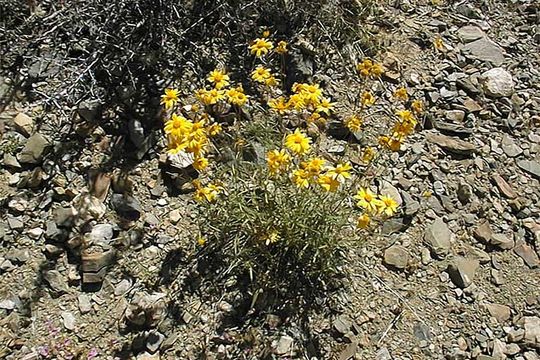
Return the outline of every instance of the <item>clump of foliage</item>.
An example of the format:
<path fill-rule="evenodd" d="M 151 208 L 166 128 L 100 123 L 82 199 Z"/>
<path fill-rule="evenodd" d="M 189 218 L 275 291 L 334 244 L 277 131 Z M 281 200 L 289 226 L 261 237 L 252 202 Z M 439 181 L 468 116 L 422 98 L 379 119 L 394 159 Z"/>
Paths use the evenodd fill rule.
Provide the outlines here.
<path fill-rule="evenodd" d="M 194 199 L 201 204 L 200 231 L 198 242 L 203 254 L 223 258 L 229 267 L 226 271 L 247 275 L 255 294 L 269 290 L 291 294 L 323 288 L 333 276 L 340 273 L 344 250 L 359 246 L 363 232 L 372 230 L 376 222 L 384 221 L 398 212 L 398 202 L 387 194 L 377 194 L 371 186 L 374 176 L 368 171 L 385 151 L 398 152 L 406 138 L 417 125 L 417 117 L 422 111 L 422 101 L 410 99 L 406 88 L 396 88 L 392 95 L 398 107 L 388 114 L 396 120 L 389 134 L 378 137 L 378 144 L 364 147 L 361 158 L 363 163 L 354 165 L 344 156 L 331 156 L 319 145 L 329 121 L 337 117 L 336 105 L 317 83 L 295 83 L 290 90 L 285 86 L 286 60 L 290 45 L 286 41 L 272 42 L 267 31 L 249 45 L 250 53 L 255 59 L 251 73 L 250 94 L 245 91 L 241 82 L 236 84 L 224 68 L 217 68 L 208 75 L 206 86 L 196 91 L 193 97 L 186 93 L 186 102 L 196 99 L 196 104 L 182 104 L 180 90 L 172 88 L 166 89 L 161 102 L 171 115 L 164 128 L 168 142 L 168 154 L 173 159 L 189 159 L 201 176 L 194 181 Z M 378 99 L 369 89 L 370 82 L 380 82 L 385 68 L 380 64 L 367 59 L 357 66 L 361 81 L 353 114 L 343 118 L 341 126 L 351 134 L 363 132 L 364 118 Z M 251 146 L 245 139 L 243 131 L 252 128 L 257 122 L 269 145 L 264 161 L 245 161 L 245 148 Z M 232 150 L 232 156 L 225 162 L 222 151 L 226 148 Z"/>

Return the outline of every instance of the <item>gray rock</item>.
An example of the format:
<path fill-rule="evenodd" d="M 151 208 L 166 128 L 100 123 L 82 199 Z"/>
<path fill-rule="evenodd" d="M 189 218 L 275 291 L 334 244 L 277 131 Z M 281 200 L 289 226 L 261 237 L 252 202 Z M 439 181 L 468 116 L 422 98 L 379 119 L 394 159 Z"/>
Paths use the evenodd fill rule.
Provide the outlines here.
<path fill-rule="evenodd" d="M 27 249 L 13 248 L 12 247 L 4 256 L 5 258 L 9 260 L 13 263 L 20 264 L 22 264 L 26 262 L 30 259 L 30 253 Z"/>
<path fill-rule="evenodd" d="M 3 165 L 7 167 L 10 167 L 16 169 L 21 169 L 21 166 L 16 157 L 6 152 L 3 156 Z"/>
<path fill-rule="evenodd" d="M 462 51 L 465 54 L 467 54 L 479 60 L 492 63 L 496 66 L 500 66 L 504 61 L 504 53 L 501 47 L 492 41 L 486 38 L 481 38 L 463 46 Z"/>
<path fill-rule="evenodd" d="M 512 249 L 514 246 L 514 240 L 510 238 L 509 238 L 504 234 L 493 234 L 489 242 L 490 244 L 495 246 L 501 249 L 506 250 Z"/>
<path fill-rule="evenodd" d="M 81 313 L 81 314 L 85 314 L 90 312 L 92 309 L 91 301 L 91 297 L 89 295 L 85 294 L 79 294 L 78 299 L 78 306 Z"/>
<path fill-rule="evenodd" d="M 7 219 L 8 225 L 12 231 L 19 231 L 23 230 L 24 226 L 24 224 L 18 217 L 8 216 Z"/>
<path fill-rule="evenodd" d="M 13 121 L 15 126 L 15 128 L 18 132 L 27 137 L 31 135 L 34 129 L 34 123 L 33 119 L 29 116 L 23 113 L 19 113 L 14 119 Z"/>
<path fill-rule="evenodd" d="M 430 142 L 437 145 L 443 149 L 449 152 L 458 154 L 463 155 L 470 155 L 478 151 L 475 145 L 468 142 L 460 139 L 456 139 L 448 136 L 429 133 L 426 135 L 426 139 Z"/>
<path fill-rule="evenodd" d="M 437 218 L 427 227 L 425 233 L 424 238 L 427 244 L 430 248 L 433 254 L 440 258 L 445 257 L 448 253 L 450 249 L 451 243 L 451 238 L 452 234 L 445 222 L 441 218 Z"/>
<path fill-rule="evenodd" d="M 448 273 L 453 283 L 457 286 L 463 289 L 468 287 L 472 284 L 474 277 L 476 271 L 479 266 L 479 261 L 476 259 L 469 259 L 461 257 L 457 257 L 448 267 Z"/>
<path fill-rule="evenodd" d="M 540 261 L 538 256 L 532 247 L 527 244 L 523 243 L 521 243 L 513 249 L 514 252 L 523 259 L 526 264 L 531 268 L 535 268 L 539 266 L 540 265 Z"/>
<path fill-rule="evenodd" d="M 81 118 L 89 122 L 93 122 L 99 119 L 101 108 L 101 104 L 97 101 L 82 101 L 78 106 L 77 112 Z"/>
<path fill-rule="evenodd" d="M 457 33 L 458 37 L 465 43 L 469 43 L 476 40 L 483 38 L 485 35 L 484 31 L 478 27 L 469 25 L 460 28 Z"/>
<path fill-rule="evenodd" d="M 156 353 L 165 339 L 164 335 L 158 331 L 153 330 L 155 331 L 150 331 L 146 339 L 146 346 L 147 350 L 151 353 Z"/>
<path fill-rule="evenodd" d="M 348 333 L 350 330 L 352 326 L 352 322 L 350 318 L 348 316 L 344 315 L 339 315 L 334 319 L 333 323 L 333 327 L 338 333 L 343 335 Z"/>
<path fill-rule="evenodd" d="M 69 290 L 64 278 L 57 270 L 50 270 L 45 272 L 44 272 L 43 276 L 44 280 L 48 283 L 51 289 L 56 292 L 61 294 L 63 293 L 67 293 Z"/>
<path fill-rule="evenodd" d="M 279 338 L 279 339 L 275 344 L 274 348 L 274 352 L 278 355 L 284 355 L 289 353 L 293 350 L 293 346 L 294 340 L 292 337 L 285 335 Z"/>
<path fill-rule="evenodd" d="M 449 110 L 445 112 L 445 118 L 450 121 L 452 122 L 461 123 L 465 118 L 465 112 L 462 110 Z"/>
<path fill-rule="evenodd" d="M 17 156 L 18 160 L 22 163 L 29 164 L 39 164 L 42 160 L 45 153 L 49 146 L 49 142 L 42 134 L 36 133 L 29 138 L 26 143 L 24 147 L 21 151 Z"/>
<path fill-rule="evenodd" d="M 511 137 L 505 134 L 502 139 L 501 143 L 501 147 L 507 156 L 511 157 L 515 157 L 523 153 L 523 150 L 515 143 Z"/>
<path fill-rule="evenodd" d="M 392 360 L 392 357 L 389 351 L 386 347 L 383 347 L 379 349 L 376 354 L 376 360 Z"/>
<path fill-rule="evenodd" d="M 536 161 L 524 160 L 519 160 L 521 161 L 517 161 L 517 164 L 521 169 L 537 178 L 538 179 L 540 179 L 540 162 Z"/>
<path fill-rule="evenodd" d="M 514 82 L 511 74 L 505 70 L 501 68 L 493 68 L 483 73 L 479 80 L 482 84 L 484 91 L 488 96 L 496 98 L 500 97 L 511 96 L 514 92 Z"/>
<path fill-rule="evenodd" d="M 113 194 L 111 200 L 111 204 L 115 211 L 121 216 L 127 219 L 134 220 L 138 219 L 141 215 L 142 209 L 139 201 L 132 196 L 127 194 Z"/>
<path fill-rule="evenodd" d="M 532 316 L 524 316 L 520 322 L 522 323 L 525 331 L 523 341 L 526 345 L 540 349 L 540 317 Z"/>
<path fill-rule="evenodd" d="M 61 314 L 62 320 L 63 320 L 63 324 L 65 328 L 71 331 L 75 330 L 76 327 L 75 322 L 76 320 L 74 316 L 71 312 L 65 311 L 64 310 Z"/>
<path fill-rule="evenodd" d="M 92 229 L 89 235 L 89 239 L 97 244 L 104 245 L 108 245 L 110 244 L 114 234 L 113 227 L 111 224 L 96 224 Z"/>
<path fill-rule="evenodd" d="M 493 316 L 499 323 L 503 323 L 509 320 L 511 316 L 511 310 L 509 306 L 498 304 L 488 304 L 487 303 L 486 308 L 492 317 Z"/>
<path fill-rule="evenodd" d="M 132 118 L 129 122 L 128 124 L 128 128 L 130 136 L 130 139 L 137 148 L 141 148 L 144 142 L 145 138 L 144 129 L 140 120 Z"/>
<path fill-rule="evenodd" d="M 479 240 L 485 243 L 489 243 L 493 234 L 493 232 L 490 225 L 488 221 L 483 221 L 478 227 L 473 230 L 473 235 Z"/>
<path fill-rule="evenodd" d="M 394 267 L 398 269 L 404 269 L 407 267 L 409 260 L 409 254 L 406 249 L 402 246 L 398 245 L 394 245 L 385 250 L 384 255 L 384 262 L 388 265 Z"/>
<path fill-rule="evenodd" d="M 495 175 L 492 175 L 492 179 L 495 183 L 499 189 L 502 194 L 506 197 L 510 199 L 516 199 L 518 195 L 512 187 L 505 181 L 503 177 L 497 174 L 493 174 Z"/>

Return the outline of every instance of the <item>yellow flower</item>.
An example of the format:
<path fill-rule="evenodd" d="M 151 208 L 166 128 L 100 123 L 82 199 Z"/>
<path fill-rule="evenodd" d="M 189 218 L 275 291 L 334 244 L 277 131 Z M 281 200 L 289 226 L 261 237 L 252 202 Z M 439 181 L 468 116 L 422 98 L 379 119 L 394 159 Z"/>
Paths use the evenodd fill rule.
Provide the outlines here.
<path fill-rule="evenodd" d="M 175 138 L 173 138 L 169 140 L 167 153 L 171 155 L 174 155 L 179 153 L 180 152 L 185 150 L 187 146 L 187 141 L 178 141 L 173 139 Z"/>
<path fill-rule="evenodd" d="M 296 185 L 297 187 L 302 188 L 308 188 L 309 186 L 310 175 L 309 172 L 304 169 L 296 169 L 292 174 L 292 180 Z"/>
<path fill-rule="evenodd" d="M 396 112 L 396 114 L 401 120 L 409 122 L 415 122 L 416 120 L 414 117 L 414 116 L 411 111 L 407 110 L 400 110 Z"/>
<path fill-rule="evenodd" d="M 407 89 L 403 87 L 402 87 L 398 89 L 393 94 L 395 98 L 402 101 L 406 101 L 408 100 L 408 96 Z"/>
<path fill-rule="evenodd" d="M 313 158 L 309 160 L 302 162 L 300 166 L 310 174 L 310 176 L 315 177 L 319 175 L 326 161 L 324 159 L 320 158 Z"/>
<path fill-rule="evenodd" d="M 265 79 L 264 83 L 265 83 L 266 86 L 273 87 L 278 85 L 278 81 L 277 80 L 274 76 L 270 76 L 269 78 Z"/>
<path fill-rule="evenodd" d="M 211 202 L 215 201 L 219 194 L 223 191 L 223 187 L 213 184 L 209 184 L 203 188 L 198 181 L 194 183 L 195 187 L 194 198 L 196 201 L 200 202 L 204 200 Z"/>
<path fill-rule="evenodd" d="M 262 38 L 258 38 L 254 41 L 250 47 L 251 53 L 256 55 L 254 56 L 259 57 L 260 57 L 266 54 L 273 48 L 273 44 L 265 38 L 264 37 Z"/>
<path fill-rule="evenodd" d="M 314 104 L 315 104 L 319 103 L 320 99 L 322 96 L 322 90 L 320 89 L 318 84 L 304 84 L 303 88 L 301 92 L 304 96 L 305 100 Z"/>
<path fill-rule="evenodd" d="M 232 104 L 239 105 L 237 106 L 242 106 L 248 101 L 248 97 L 244 94 L 243 89 L 243 88 L 239 86 L 239 87 L 228 90 L 226 94 L 228 101 Z"/>
<path fill-rule="evenodd" d="M 214 123 L 207 128 L 207 131 L 208 135 L 212 136 L 216 136 L 217 135 L 222 131 L 222 127 L 220 124 L 216 123 Z"/>
<path fill-rule="evenodd" d="M 196 156 L 199 156 L 206 152 L 208 143 L 208 140 L 205 138 L 202 138 L 198 139 L 193 139 L 187 142 L 187 144 L 185 148 L 186 152 L 191 153 L 192 153 Z"/>
<path fill-rule="evenodd" d="M 310 149 L 311 139 L 298 129 L 296 129 L 294 133 L 287 136 L 285 140 L 285 146 L 290 150 L 296 154 L 301 155 L 307 153 Z"/>
<path fill-rule="evenodd" d="M 371 147 L 366 147 L 362 155 L 362 161 L 365 163 L 370 163 L 374 157 L 375 155 L 375 150 Z"/>
<path fill-rule="evenodd" d="M 372 61 L 368 59 L 365 59 L 364 61 L 356 66 L 357 70 L 359 71 L 362 76 L 367 77 L 370 75 L 370 72 L 373 65 Z"/>
<path fill-rule="evenodd" d="M 191 131 L 193 124 L 192 122 L 181 116 L 172 113 L 171 119 L 166 122 L 165 125 L 164 130 L 166 134 L 174 138 L 180 139 L 187 133 Z"/>
<path fill-rule="evenodd" d="M 361 126 L 363 122 L 363 120 L 359 117 L 355 115 L 353 115 L 344 121 L 345 126 L 352 132 L 358 132 L 361 130 Z"/>
<path fill-rule="evenodd" d="M 412 111 L 418 115 L 420 115 L 423 111 L 424 108 L 423 103 L 421 100 L 417 99 L 412 102 L 411 107 Z"/>
<path fill-rule="evenodd" d="M 434 40 L 433 42 L 435 49 L 441 51 L 445 49 L 444 43 L 441 37 L 439 36 L 437 36 Z"/>
<path fill-rule="evenodd" d="M 267 246 L 276 242 L 279 241 L 280 237 L 278 232 L 274 230 L 275 231 L 271 231 L 267 236 L 265 240 L 265 245 Z"/>
<path fill-rule="evenodd" d="M 287 45 L 288 45 L 286 41 L 279 41 L 275 50 L 277 54 L 284 54 L 288 52 Z"/>
<path fill-rule="evenodd" d="M 332 110 L 335 103 L 330 102 L 330 100 L 326 98 L 322 98 L 318 105 L 317 104 L 316 111 L 320 113 L 322 113 L 320 112 L 327 114 L 325 115 L 329 115 Z"/>
<path fill-rule="evenodd" d="M 210 73 L 207 79 L 209 81 L 214 84 L 215 89 L 220 89 L 227 86 L 229 83 L 229 77 L 225 72 L 225 71 L 220 70 L 216 69 L 211 72 Z"/>
<path fill-rule="evenodd" d="M 204 246 L 206 244 L 207 240 L 203 237 L 198 237 L 197 242 L 199 246 Z"/>
<path fill-rule="evenodd" d="M 223 99 L 225 95 L 223 90 L 219 90 L 215 88 L 210 90 L 202 89 L 198 90 L 196 93 L 196 97 L 205 105 L 211 105 L 216 104 L 219 100 Z"/>
<path fill-rule="evenodd" d="M 361 229 L 365 229 L 369 227 L 371 221 L 370 217 L 366 214 L 362 214 L 364 215 L 359 216 L 357 220 L 357 227 Z"/>
<path fill-rule="evenodd" d="M 165 94 L 161 96 L 161 100 L 160 104 L 165 105 L 165 108 L 168 109 L 172 108 L 178 101 L 179 100 L 178 96 L 178 92 L 180 92 L 176 89 L 165 89 Z"/>
<path fill-rule="evenodd" d="M 271 175 L 275 175 L 281 172 L 285 171 L 291 160 L 290 155 L 283 149 L 281 150 L 272 150 L 267 153 L 267 162 Z"/>
<path fill-rule="evenodd" d="M 293 108 L 296 110 L 301 110 L 305 108 L 306 107 L 306 103 L 302 94 L 294 94 L 292 95 L 291 95 L 287 104 L 288 109 Z"/>
<path fill-rule="evenodd" d="M 264 30 L 266 31 L 263 31 L 262 35 L 264 38 L 268 38 L 270 35 L 270 31 L 268 30 Z"/>
<path fill-rule="evenodd" d="M 361 96 L 361 101 L 364 106 L 370 106 L 374 104 L 375 102 L 375 97 L 369 91 L 365 91 Z"/>
<path fill-rule="evenodd" d="M 306 85 L 306 84 L 301 83 L 297 83 L 295 82 L 292 86 L 292 91 L 297 94 L 303 91 Z"/>
<path fill-rule="evenodd" d="M 269 100 L 268 104 L 270 107 L 272 109 L 281 115 L 285 114 L 289 109 L 289 106 L 284 97 L 280 97 L 278 98 Z"/>
<path fill-rule="evenodd" d="M 270 71 L 264 67 L 260 65 L 251 73 L 251 75 L 252 79 L 256 81 L 261 83 L 265 83 L 268 78 L 272 77 L 272 76 Z"/>
<path fill-rule="evenodd" d="M 371 68 L 371 74 L 375 77 L 379 77 L 384 73 L 384 69 L 382 65 L 381 64 L 375 63 Z"/>
<path fill-rule="evenodd" d="M 384 213 L 385 215 L 390 216 L 394 215 L 397 211 L 398 203 L 392 197 L 384 195 L 381 195 L 379 198 L 378 212 L 380 213 Z"/>
<path fill-rule="evenodd" d="M 331 167 L 331 168 L 327 170 L 327 174 L 333 178 L 334 179 L 340 182 L 344 182 L 347 179 L 351 178 L 351 174 L 350 171 L 352 170 L 352 166 L 348 163 L 340 163 L 335 167 Z"/>
<path fill-rule="evenodd" d="M 397 136 L 380 136 L 379 139 L 379 144 L 384 147 L 392 151 L 396 152 L 400 150 L 403 138 L 402 134 L 397 134 Z"/>
<path fill-rule="evenodd" d="M 340 183 L 337 179 L 332 176 L 328 174 L 323 174 L 325 175 L 321 175 L 318 179 L 318 183 L 322 188 L 328 192 L 335 192 L 339 187 Z"/>
<path fill-rule="evenodd" d="M 380 202 L 377 198 L 376 195 L 366 188 L 361 188 L 354 197 L 358 201 L 356 206 L 363 208 L 369 212 L 377 212 Z"/>
<path fill-rule="evenodd" d="M 196 170 L 201 171 L 208 167 L 209 163 L 208 159 L 204 157 L 197 157 L 194 162 L 193 165 L 193 166 Z"/>

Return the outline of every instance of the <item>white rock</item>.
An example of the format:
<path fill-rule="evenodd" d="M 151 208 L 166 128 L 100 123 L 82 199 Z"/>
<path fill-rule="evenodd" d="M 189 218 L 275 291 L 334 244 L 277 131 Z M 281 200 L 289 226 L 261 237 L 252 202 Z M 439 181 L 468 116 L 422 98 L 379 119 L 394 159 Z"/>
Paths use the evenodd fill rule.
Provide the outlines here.
<path fill-rule="evenodd" d="M 511 74 L 505 70 L 501 68 L 494 68 L 483 73 L 481 79 L 485 93 L 489 96 L 494 97 L 498 97 L 511 96 L 514 92 L 514 82 Z"/>

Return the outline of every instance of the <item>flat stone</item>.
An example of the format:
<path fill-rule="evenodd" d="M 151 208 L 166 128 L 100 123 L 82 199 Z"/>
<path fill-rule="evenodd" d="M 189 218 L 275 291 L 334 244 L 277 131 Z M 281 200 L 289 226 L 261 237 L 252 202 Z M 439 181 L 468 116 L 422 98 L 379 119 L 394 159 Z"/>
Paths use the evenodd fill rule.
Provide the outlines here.
<path fill-rule="evenodd" d="M 540 265 L 540 261 L 538 256 L 532 247 L 527 244 L 523 243 L 519 244 L 521 245 L 516 246 L 513 250 L 516 254 L 522 258 L 527 265 L 531 268 L 535 268 L 539 266 Z"/>
<path fill-rule="evenodd" d="M 92 229 L 89 235 L 89 239 L 93 242 L 97 244 L 104 245 L 108 245 L 110 244 L 114 234 L 113 226 L 110 224 L 96 224 Z"/>
<path fill-rule="evenodd" d="M 521 154 L 523 153 L 523 151 L 514 141 L 511 137 L 505 134 L 502 139 L 501 143 L 501 147 L 507 156 L 512 157 L 516 157 Z"/>
<path fill-rule="evenodd" d="M 172 210 L 169 214 L 169 219 L 170 219 L 172 224 L 177 224 L 181 218 L 181 214 L 180 214 L 179 210 L 175 209 L 176 210 Z"/>
<path fill-rule="evenodd" d="M 488 304 L 485 306 L 491 316 L 493 316 L 499 323 L 503 323 L 509 320 L 511 316 L 511 310 L 509 306 L 498 304 Z"/>
<path fill-rule="evenodd" d="M 81 268 L 83 272 L 98 272 L 109 265 L 111 265 L 115 260 L 116 255 L 114 250 L 110 250 L 102 253 L 101 252 L 91 253 L 83 253 L 81 257 L 82 263 Z"/>
<path fill-rule="evenodd" d="M 78 306 L 81 313 L 81 314 L 85 314 L 90 312 L 92 309 L 91 301 L 91 297 L 89 295 L 85 294 L 79 294 L 78 297 Z"/>
<path fill-rule="evenodd" d="M 13 121 L 15 126 L 15 128 L 18 132 L 27 137 L 31 135 L 33 133 L 34 127 L 34 123 L 33 119 L 29 116 L 23 113 L 19 113 L 14 119 Z"/>
<path fill-rule="evenodd" d="M 130 195 L 124 194 L 112 194 L 111 205 L 119 215 L 127 219 L 134 220 L 138 219 L 141 215 L 142 209 L 139 201 Z"/>
<path fill-rule="evenodd" d="M 467 44 L 462 48 L 462 52 L 471 56 L 479 60 L 492 63 L 496 66 L 500 66 L 504 61 L 504 53 L 502 48 L 492 41 L 484 37 Z"/>
<path fill-rule="evenodd" d="M 283 355 L 289 353 L 293 350 L 293 346 L 294 340 L 292 337 L 285 335 L 286 336 L 281 336 L 277 342 L 274 347 L 274 352 L 278 355 Z"/>
<path fill-rule="evenodd" d="M 490 225 L 488 221 L 483 221 L 478 227 L 473 230 L 473 235 L 479 240 L 485 243 L 489 243 L 493 234 L 493 232 Z"/>
<path fill-rule="evenodd" d="M 476 271 L 479 266 L 479 261 L 476 259 L 469 259 L 462 257 L 458 257 L 448 266 L 448 273 L 453 283 L 457 286 L 463 289 L 468 287 L 472 284 L 474 277 Z"/>
<path fill-rule="evenodd" d="M 388 265 L 394 267 L 398 269 L 404 269 L 407 267 L 409 260 L 409 254 L 406 249 L 402 246 L 398 245 L 394 245 L 385 250 L 384 255 L 384 262 Z"/>
<path fill-rule="evenodd" d="M 486 34 L 479 27 L 475 26 L 468 25 L 460 28 L 457 32 L 458 37 L 465 43 L 469 43 L 476 40 L 483 38 Z"/>
<path fill-rule="evenodd" d="M 540 317 L 532 316 L 525 316 L 520 321 L 523 325 L 525 331 L 523 341 L 526 345 L 540 349 Z"/>
<path fill-rule="evenodd" d="M 451 243 L 451 238 L 452 234 L 445 222 L 441 218 L 437 218 L 427 227 L 424 236 L 425 241 L 430 248 L 433 254 L 440 258 L 445 257 L 448 253 L 450 249 Z"/>
<path fill-rule="evenodd" d="M 511 96 L 514 92 L 514 83 L 513 78 L 511 74 L 505 70 L 501 68 L 493 68 L 483 73 L 479 79 L 482 84 L 484 91 L 488 96 L 496 98 L 502 97 L 506 97 Z"/>
<path fill-rule="evenodd" d="M 519 160 L 521 161 L 517 161 L 517 165 L 523 170 L 528 173 L 534 176 L 535 178 L 540 179 L 540 162 L 536 161 L 524 160 Z"/>
<path fill-rule="evenodd" d="M 10 167 L 16 169 L 21 169 L 21 166 L 16 157 L 6 152 L 3 156 L 3 165 L 7 167 Z"/>
<path fill-rule="evenodd" d="M 46 151 L 49 146 L 49 142 L 42 134 L 37 133 L 29 137 L 24 147 L 21 151 L 17 156 L 18 160 L 22 163 L 29 164 L 40 164 Z"/>
<path fill-rule="evenodd" d="M 509 250 L 513 248 L 514 246 L 514 240 L 510 238 L 509 238 L 504 234 L 493 234 L 489 242 L 492 245 L 504 250 Z"/>
<path fill-rule="evenodd" d="M 473 153 L 477 152 L 477 148 L 475 145 L 468 142 L 460 139 L 456 139 L 448 136 L 430 133 L 426 135 L 426 139 L 430 142 L 437 145 L 443 149 L 450 152 L 463 155 L 470 155 Z"/>
<path fill-rule="evenodd" d="M 50 270 L 45 272 L 43 276 L 44 280 L 48 283 L 51 289 L 58 293 L 67 293 L 69 290 L 64 278 L 57 270 Z"/>
<path fill-rule="evenodd" d="M 333 323 L 333 327 L 338 333 L 343 335 L 348 333 L 351 329 L 352 325 L 352 321 L 348 316 L 344 315 L 339 315 L 334 319 Z"/>
<path fill-rule="evenodd" d="M 473 113 L 481 111 L 484 108 L 475 101 L 472 99 L 468 98 L 463 101 L 463 105 L 467 110 L 469 113 Z"/>
<path fill-rule="evenodd" d="M 495 175 L 492 175 L 492 179 L 495 183 L 501 192 L 505 197 L 509 199 L 513 199 L 517 198 L 517 194 L 511 186 L 505 181 L 503 177 L 497 174 L 493 174 Z"/>
<path fill-rule="evenodd" d="M 463 121 L 465 117 L 465 112 L 462 110 L 449 110 L 445 112 L 445 118 L 450 121 L 459 123 L 463 122 Z"/>
<path fill-rule="evenodd" d="M 63 311 L 61 314 L 62 320 L 63 320 L 63 324 L 65 328 L 71 331 L 75 330 L 76 326 L 75 324 L 76 320 L 73 314 L 72 313 L 67 311 Z"/>

